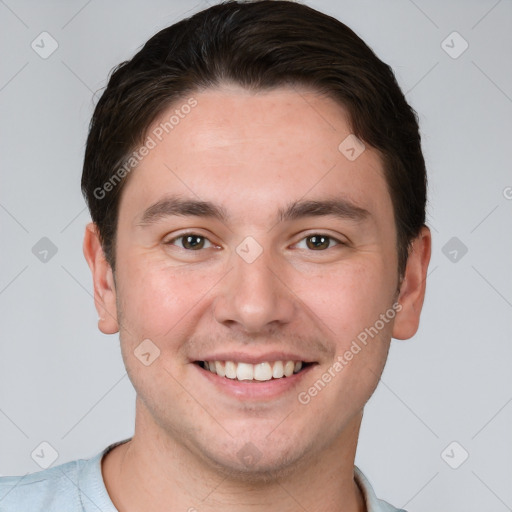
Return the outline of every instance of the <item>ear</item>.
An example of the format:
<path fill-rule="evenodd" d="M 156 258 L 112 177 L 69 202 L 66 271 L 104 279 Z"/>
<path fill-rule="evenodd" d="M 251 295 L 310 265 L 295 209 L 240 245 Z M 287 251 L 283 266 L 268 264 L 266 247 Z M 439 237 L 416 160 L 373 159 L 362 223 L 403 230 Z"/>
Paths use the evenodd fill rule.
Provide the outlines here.
<path fill-rule="evenodd" d="M 402 307 L 395 319 L 393 330 L 392 337 L 398 339 L 409 339 L 416 333 L 419 326 L 420 315 L 424 300 L 426 285 L 427 272 L 431 254 L 431 234 L 429 228 L 425 226 L 420 231 L 419 235 L 414 239 L 411 245 L 404 275 L 400 286 L 400 290 L 398 300 Z"/>
<path fill-rule="evenodd" d="M 106 259 L 101 245 L 98 228 L 94 223 L 89 223 L 86 227 L 84 236 L 83 249 L 84 254 L 92 273 L 94 288 L 94 298 L 95 306 L 99 316 L 98 326 L 101 331 L 106 334 L 113 334 L 119 331 L 119 327 L 117 318 L 116 293 L 112 269 Z"/>

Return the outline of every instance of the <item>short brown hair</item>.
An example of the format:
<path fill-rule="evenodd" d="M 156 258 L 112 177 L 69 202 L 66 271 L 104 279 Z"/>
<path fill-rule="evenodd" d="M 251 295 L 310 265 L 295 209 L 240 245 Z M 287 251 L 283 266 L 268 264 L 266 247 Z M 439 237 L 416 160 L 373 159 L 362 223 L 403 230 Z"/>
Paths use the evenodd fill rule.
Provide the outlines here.
<path fill-rule="evenodd" d="M 135 148 L 143 143 L 147 130 L 159 115 L 172 104 L 199 90 L 231 82 L 255 91 L 290 85 L 307 86 L 334 99 L 348 109 L 351 132 L 365 143 L 379 150 L 389 191 L 393 204 L 397 234 L 398 272 L 402 275 L 406 265 L 410 244 L 425 222 L 426 193 L 427 181 L 416 112 L 407 103 L 391 69 L 348 27 L 336 19 L 299 3 L 285 0 L 266 0 L 243 2 L 232 0 L 213 6 L 160 31 L 150 39 L 134 57 L 115 68 L 93 114 L 87 141 L 82 178 L 82 191 L 89 207 L 93 221 L 98 227 L 104 253 L 111 266 L 115 269 L 115 243 L 120 197 L 129 173 L 119 173 Z"/>

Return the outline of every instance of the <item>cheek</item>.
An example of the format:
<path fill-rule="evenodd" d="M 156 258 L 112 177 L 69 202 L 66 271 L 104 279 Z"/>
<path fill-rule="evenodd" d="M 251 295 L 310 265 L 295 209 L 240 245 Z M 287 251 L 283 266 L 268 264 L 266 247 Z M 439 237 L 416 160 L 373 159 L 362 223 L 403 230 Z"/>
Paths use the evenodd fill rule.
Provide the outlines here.
<path fill-rule="evenodd" d="M 364 261 L 343 262 L 337 267 L 331 267 L 328 275 L 323 274 L 312 275 L 302 282 L 296 284 L 300 289 L 299 295 L 314 313 L 328 328 L 331 335 L 341 344 L 340 349 L 362 332 L 374 324 L 381 314 L 383 314 L 391 307 L 394 289 L 392 276 L 377 257 L 371 263 Z"/>
<path fill-rule="evenodd" d="M 123 284 L 118 296 L 124 329 L 131 338 L 143 339 L 147 338 L 169 342 L 173 338 L 198 314 L 202 307 L 203 301 L 218 280 L 218 274 L 210 268 L 207 272 L 197 267 L 182 267 L 170 266 L 168 260 L 140 256 L 123 262 L 123 267 L 120 271 L 119 281 Z"/>
<path fill-rule="evenodd" d="M 332 341 L 335 351 L 334 359 L 326 363 L 320 372 L 313 375 L 306 381 L 299 399 L 300 404 L 304 404 L 311 417 L 321 419 L 332 426 L 333 432 L 343 427 L 345 421 L 359 411 L 374 392 L 385 364 L 391 339 L 392 321 L 396 314 L 392 307 L 394 286 L 393 275 L 384 271 L 384 265 L 375 262 L 371 265 L 356 262 L 340 266 L 338 270 L 330 272 L 328 277 L 314 276 L 309 288 L 303 288 L 301 297 L 319 319 L 318 324 L 329 327 L 325 331 Z M 386 321 L 381 320 L 381 316 L 387 313 Z"/>

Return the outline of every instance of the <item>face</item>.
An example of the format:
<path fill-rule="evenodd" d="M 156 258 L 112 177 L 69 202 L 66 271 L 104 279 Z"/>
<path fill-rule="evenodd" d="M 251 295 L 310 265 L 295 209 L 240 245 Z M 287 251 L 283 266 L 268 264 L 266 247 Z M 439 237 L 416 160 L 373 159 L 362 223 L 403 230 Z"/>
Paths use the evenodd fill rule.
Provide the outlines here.
<path fill-rule="evenodd" d="M 335 102 L 308 90 L 278 89 L 257 94 L 226 86 L 192 95 L 198 103 L 163 137 L 158 129 L 181 105 L 173 105 L 148 132 L 156 144 L 129 177 L 121 198 L 117 233 L 115 285 L 107 265 L 95 270 L 96 294 L 103 332 L 115 332 L 119 327 L 123 358 L 141 405 L 136 413 L 202 461 L 231 472 L 281 472 L 330 448 L 359 424 L 362 408 L 375 389 L 386 360 L 391 336 L 408 337 L 415 330 L 424 292 L 419 283 L 429 261 L 423 248 L 420 264 L 411 263 L 400 296 L 393 208 L 378 152 L 367 146 L 359 156 L 341 143 L 351 134 L 345 110 Z"/>

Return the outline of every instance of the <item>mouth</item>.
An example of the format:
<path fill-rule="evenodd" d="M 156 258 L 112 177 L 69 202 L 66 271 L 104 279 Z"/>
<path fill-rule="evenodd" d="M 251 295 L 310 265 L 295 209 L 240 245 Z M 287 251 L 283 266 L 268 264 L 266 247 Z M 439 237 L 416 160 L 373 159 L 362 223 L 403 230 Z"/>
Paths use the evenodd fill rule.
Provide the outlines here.
<path fill-rule="evenodd" d="M 223 378 L 235 381 L 240 381 L 258 383 L 286 379 L 303 372 L 308 368 L 316 363 L 302 361 L 284 360 L 261 362 L 254 364 L 244 362 L 224 361 L 194 361 L 194 363 L 204 370 Z"/>

